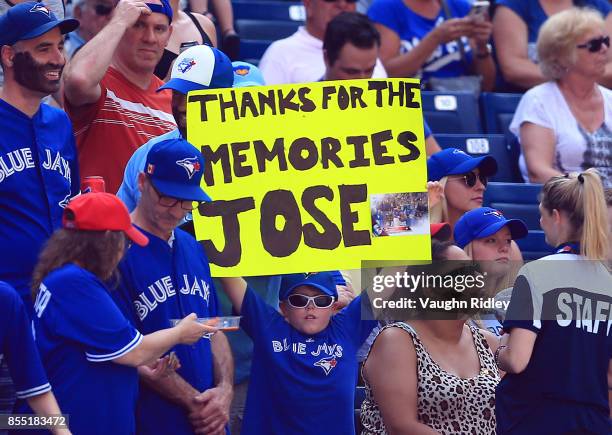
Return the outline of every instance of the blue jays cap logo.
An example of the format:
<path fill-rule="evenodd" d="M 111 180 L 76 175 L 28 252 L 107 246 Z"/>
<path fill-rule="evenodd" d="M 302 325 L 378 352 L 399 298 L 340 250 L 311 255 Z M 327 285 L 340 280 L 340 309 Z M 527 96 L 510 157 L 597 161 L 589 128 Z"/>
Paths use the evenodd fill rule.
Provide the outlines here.
<path fill-rule="evenodd" d="M 195 173 L 199 171 L 201 168 L 200 162 L 198 161 L 197 157 L 190 157 L 192 158 L 187 158 L 177 161 L 176 160 L 176 164 L 184 168 L 186 171 L 189 179 L 191 179 Z"/>
<path fill-rule="evenodd" d="M 456 149 L 451 153 L 455 154 L 459 154 L 468 155 L 462 150 Z"/>
<path fill-rule="evenodd" d="M 304 279 L 309 279 L 318 273 L 319 272 L 309 272 L 307 273 L 303 273 L 304 277 Z"/>
<path fill-rule="evenodd" d="M 246 65 L 242 65 L 234 67 L 234 73 L 240 76 L 247 76 L 250 72 L 250 67 Z"/>
<path fill-rule="evenodd" d="M 493 215 L 497 217 L 499 219 L 503 219 L 503 215 L 500 211 L 496 210 L 491 210 L 493 211 L 488 211 L 483 214 L 484 215 Z"/>
<path fill-rule="evenodd" d="M 40 3 L 38 3 L 30 9 L 30 12 L 39 12 L 44 14 L 50 18 L 51 16 L 51 14 L 49 10 L 42 4 Z"/>
<path fill-rule="evenodd" d="M 335 356 L 333 357 L 329 357 L 323 358 L 318 361 L 314 362 L 314 366 L 321 367 L 324 371 L 327 376 L 332 370 L 332 369 L 336 367 L 337 363 L 336 357 Z"/>
<path fill-rule="evenodd" d="M 185 73 L 191 69 L 197 63 L 194 58 L 184 58 L 177 66 L 180 72 L 184 74 Z"/>

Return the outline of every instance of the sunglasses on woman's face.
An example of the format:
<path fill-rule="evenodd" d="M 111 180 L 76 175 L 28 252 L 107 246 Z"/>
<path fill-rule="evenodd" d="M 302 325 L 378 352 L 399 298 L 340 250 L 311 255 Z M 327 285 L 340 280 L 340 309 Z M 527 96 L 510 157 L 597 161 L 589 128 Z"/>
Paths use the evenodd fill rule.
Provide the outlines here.
<path fill-rule="evenodd" d="M 101 4 L 97 4 L 94 6 L 94 10 L 97 16 L 105 16 L 109 15 L 113 11 L 113 7 L 106 5 Z"/>
<path fill-rule="evenodd" d="M 332 306 L 334 302 L 334 297 L 327 295 L 322 295 L 310 296 L 299 294 L 291 294 L 287 299 L 288 304 L 292 307 L 297 308 L 306 308 L 311 301 L 315 307 L 320 308 L 327 308 Z"/>
<path fill-rule="evenodd" d="M 488 177 L 482 174 L 477 174 L 473 172 L 469 172 L 465 174 L 456 178 L 457 179 L 463 179 L 467 187 L 471 188 L 475 186 L 477 180 L 481 180 L 480 181 L 484 187 L 486 187 L 488 183 Z"/>
<path fill-rule="evenodd" d="M 601 51 L 602 44 L 609 48 L 610 46 L 610 36 L 601 36 L 603 37 L 594 38 L 590 40 L 583 44 L 578 45 L 575 47 L 582 49 L 587 49 L 589 52 L 594 53 Z"/>

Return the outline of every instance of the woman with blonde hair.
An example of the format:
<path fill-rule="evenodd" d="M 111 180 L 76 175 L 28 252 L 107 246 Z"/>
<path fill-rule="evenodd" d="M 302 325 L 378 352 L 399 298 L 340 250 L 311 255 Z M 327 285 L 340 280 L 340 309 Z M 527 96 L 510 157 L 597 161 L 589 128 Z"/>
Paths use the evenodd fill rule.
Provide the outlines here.
<path fill-rule="evenodd" d="M 502 337 L 495 358 L 499 368 L 507 373 L 498 387 L 496 397 L 498 434 L 553 433 L 609 434 L 611 429 L 609 415 L 608 390 L 608 377 L 611 372 L 612 340 L 609 335 L 612 295 L 612 278 L 605 264 L 609 234 L 606 205 L 601 180 L 594 168 L 578 174 L 554 176 L 544 185 L 540 204 L 541 226 L 550 245 L 557 246 L 557 253 L 526 265 L 521 270 L 513 289 L 510 305 L 503 326 L 507 334 Z"/>
<path fill-rule="evenodd" d="M 551 16 L 541 28 L 538 38 L 537 47 L 541 70 L 548 81 L 531 89 L 522 97 L 509 128 L 518 138 L 522 152 L 519 163 L 524 179 L 529 182 L 544 183 L 551 177 L 568 172 L 580 171 L 593 167 L 599 171 L 605 185 L 610 185 L 612 172 L 612 91 L 596 83 L 605 75 L 611 36 L 606 31 L 604 20 L 599 13 L 590 9 L 572 8 Z"/>

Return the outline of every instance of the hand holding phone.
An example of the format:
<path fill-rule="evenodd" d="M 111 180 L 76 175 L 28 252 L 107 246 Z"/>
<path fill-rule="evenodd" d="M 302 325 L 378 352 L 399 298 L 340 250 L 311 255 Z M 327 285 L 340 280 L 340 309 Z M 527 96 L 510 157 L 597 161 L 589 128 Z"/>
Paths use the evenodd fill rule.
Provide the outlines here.
<path fill-rule="evenodd" d="M 490 5 L 490 2 L 486 0 L 476 0 L 473 4 L 471 9 L 468 15 L 475 20 L 480 21 L 484 21 L 488 17 L 488 13 Z"/>

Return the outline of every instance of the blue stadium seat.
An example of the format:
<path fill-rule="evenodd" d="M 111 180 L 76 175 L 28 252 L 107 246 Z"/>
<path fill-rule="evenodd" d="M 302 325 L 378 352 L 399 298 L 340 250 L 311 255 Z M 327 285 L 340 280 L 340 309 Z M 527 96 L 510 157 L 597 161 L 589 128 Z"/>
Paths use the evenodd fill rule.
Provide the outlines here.
<path fill-rule="evenodd" d="M 554 249 L 545 242 L 544 232 L 540 230 L 530 230 L 527 237 L 516 241 L 522 253 L 524 260 L 527 261 L 534 260 L 553 253 Z"/>
<path fill-rule="evenodd" d="M 302 2 L 280 1 L 270 1 L 249 0 L 245 1 L 233 1 L 232 4 L 234 12 L 234 16 L 236 20 L 245 19 L 279 21 L 291 21 L 299 23 L 303 23 L 305 19 L 305 10 Z"/>
<path fill-rule="evenodd" d="M 451 134 L 483 134 L 479 117 L 479 108 L 477 99 L 475 95 L 469 92 L 444 92 L 422 91 L 422 97 L 423 115 L 432 130 L 434 134 L 442 133 Z"/>
<path fill-rule="evenodd" d="M 521 219 L 526 223 L 529 230 L 540 230 L 539 220 L 540 216 L 538 207 L 539 203 L 538 196 L 543 185 L 537 184 L 505 183 L 490 182 L 486 190 L 484 196 L 484 205 L 498 209 L 508 218 L 517 218 Z"/>
<path fill-rule="evenodd" d="M 491 179 L 492 181 L 503 182 L 522 182 L 518 166 L 518 162 L 512 154 L 508 147 L 504 135 L 465 134 L 434 134 L 435 138 L 438 143 L 443 149 L 451 147 L 461 149 L 469 154 L 477 157 L 484 154 L 490 154 L 496 159 L 498 166 L 498 171 Z"/>
<path fill-rule="evenodd" d="M 287 37 L 294 33 L 300 25 L 304 24 L 305 16 L 304 5 L 300 2 L 247 0 L 248 1 L 232 1 L 236 27 L 241 36 L 240 51 L 240 59 L 249 62 L 257 64 L 268 46 L 274 41 Z"/>
<path fill-rule="evenodd" d="M 300 24 L 299 22 L 287 21 L 277 21 L 253 19 L 238 19 L 234 22 L 236 23 L 236 28 L 242 38 L 256 40 L 270 40 L 272 41 L 285 38 L 296 32 Z"/>
<path fill-rule="evenodd" d="M 488 134 L 502 134 L 506 135 L 510 132 L 508 129 L 517 106 L 523 94 L 495 93 L 482 93 L 480 97 L 481 108 L 482 107 L 485 130 Z"/>
<path fill-rule="evenodd" d="M 240 59 L 257 65 L 263 54 L 267 48 L 273 41 L 269 40 L 255 40 L 241 39 L 240 44 Z"/>

